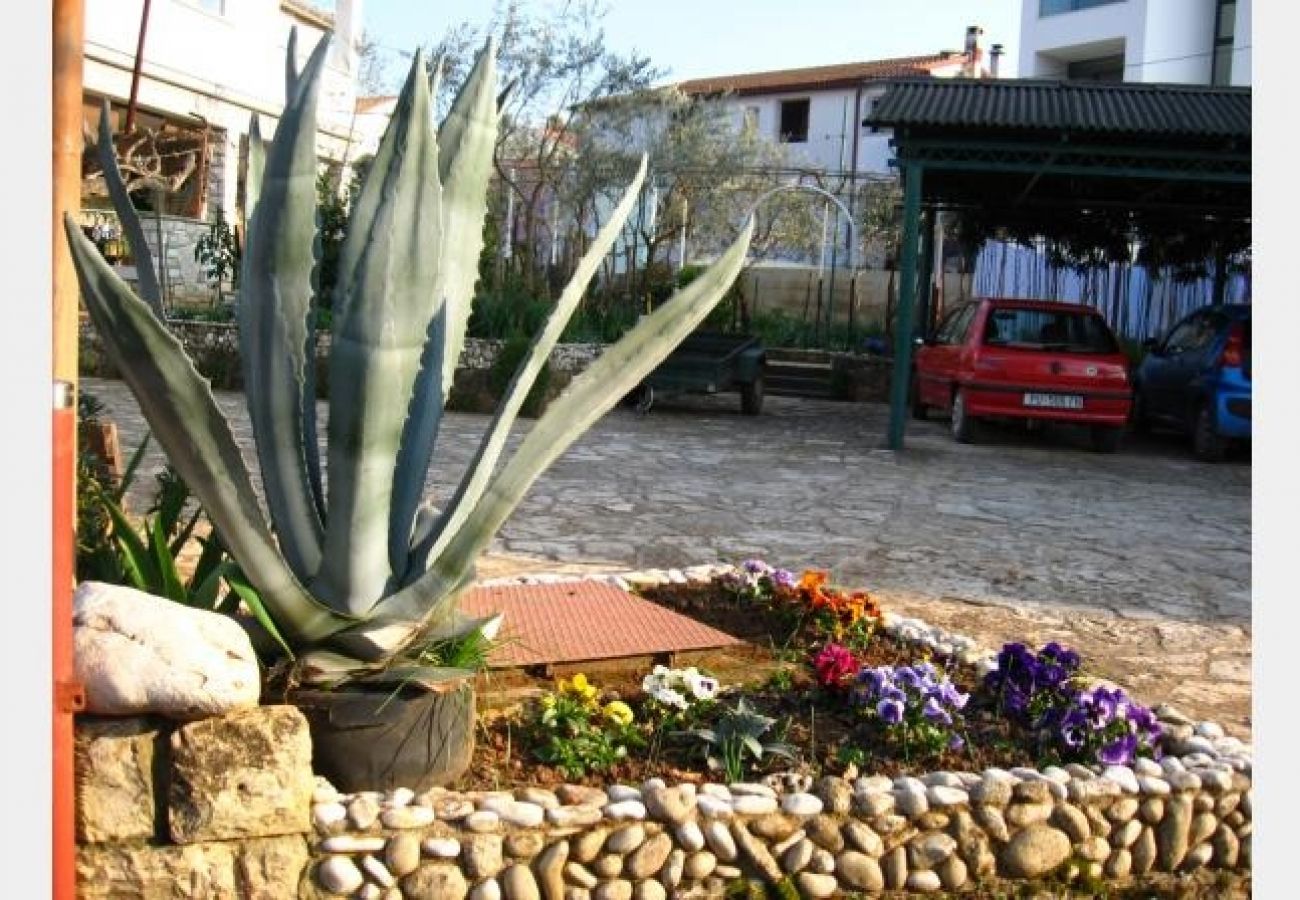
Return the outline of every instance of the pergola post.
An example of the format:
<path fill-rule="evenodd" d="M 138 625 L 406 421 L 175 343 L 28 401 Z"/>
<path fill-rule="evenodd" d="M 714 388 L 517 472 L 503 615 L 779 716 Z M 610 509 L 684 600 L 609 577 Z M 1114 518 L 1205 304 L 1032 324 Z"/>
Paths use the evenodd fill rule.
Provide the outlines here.
<path fill-rule="evenodd" d="M 922 212 L 921 223 L 921 245 L 918 269 L 917 289 L 918 295 L 916 329 L 921 336 L 928 333 L 932 315 L 933 279 L 935 240 L 935 224 L 936 216 L 933 208 Z"/>
<path fill-rule="evenodd" d="M 888 446 L 895 451 L 902 449 L 910 378 L 915 304 L 918 285 L 917 248 L 923 168 L 917 164 L 899 163 L 903 167 L 904 179 L 902 247 L 897 320 L 895 324 L 894 364 L 891 379 L 891 395 Z"/>

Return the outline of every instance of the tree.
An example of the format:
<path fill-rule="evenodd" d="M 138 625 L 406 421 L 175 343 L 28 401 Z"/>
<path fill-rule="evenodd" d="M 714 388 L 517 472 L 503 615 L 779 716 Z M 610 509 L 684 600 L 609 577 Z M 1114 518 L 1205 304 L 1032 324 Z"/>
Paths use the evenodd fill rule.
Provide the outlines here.
<path fill-rule="evenodd" d="M 491 21 L 482 28 L 464 22 L 449 28 L 433 47 L 430 64 L 441 67 L 439 113 L 449 108 L 451 85 L 460 83 L 474 51 L 488 33 L 499 35 L 499 66 L 506 88 L 495 154 L 496 175 L 504 192 L 513 196 L 512 207 L 526 241 L 510 258 L 532 293 L 550 296 L 545 277 L 551 232 L 561 224 L 557 210 L 565 210 L 564 220 L 572 223 L 574 208 L 566 186 L 573 167 L 573 152 L 578 144 L 575 128 L 579 112 L 594 101 L 645 89 L 663 73 L 653 68 L 648 58 L 634 54 L 621 55 L 606 48 L 601 23 L 608 9 L 596 0 L 569 0 L 526 6 L 519 0 L 497 1 Z"/>

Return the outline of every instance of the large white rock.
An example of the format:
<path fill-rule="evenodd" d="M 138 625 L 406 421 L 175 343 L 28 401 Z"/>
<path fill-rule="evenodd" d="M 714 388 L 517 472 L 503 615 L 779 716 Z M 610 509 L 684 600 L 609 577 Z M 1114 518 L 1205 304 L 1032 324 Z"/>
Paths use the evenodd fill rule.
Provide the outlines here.
<path fill-rule="evenodd" d="M 221 614 L 193 608 L 127 587 L 97 582 L 83 582 L 73 597 L 74 652 L 77 679 L 84 685 L 87 712 L 112 715 L 158 714 L 181 720 L 201 719 L 259 705 L 260 677 L 257 658 L 247 634 L 233 619 Z"/>

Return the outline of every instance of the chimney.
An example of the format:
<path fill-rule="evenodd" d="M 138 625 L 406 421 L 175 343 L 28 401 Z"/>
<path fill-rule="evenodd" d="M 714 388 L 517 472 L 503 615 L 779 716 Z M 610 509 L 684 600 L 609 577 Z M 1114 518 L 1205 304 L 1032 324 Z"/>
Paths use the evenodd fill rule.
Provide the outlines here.
<path fill-rule="evenodd" d="M 1000 60 L 1004 52 L 1004 46 L 1000 43 L 994 43 L 990 49 L 990 60 L 989 73 L 991 78 L 998 78 L 1000 75 Z"/>
<path fill-rule="evenodd" d="M 980 73 L 983 52 L 980 43 L 983 32 L 983 28 L 977 25 L 967 26 L 965 41 L 965 55 L 966 59 L 963 74 L 970 77 L 978 77 Z"/>

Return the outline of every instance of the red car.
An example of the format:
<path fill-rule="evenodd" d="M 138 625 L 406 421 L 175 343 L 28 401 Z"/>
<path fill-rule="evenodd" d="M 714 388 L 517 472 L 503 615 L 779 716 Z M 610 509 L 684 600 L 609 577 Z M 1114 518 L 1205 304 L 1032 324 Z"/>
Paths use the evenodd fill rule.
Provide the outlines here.
<path fill-rule="evenodd" d="M 1094 448 L 1105 453 L 1117 450 L 1129 416 L 1132 394 L 1128 360 L 1102 316 L 1091 307 L 1047 301 L 986 298 L 974 301 L 950 312 L 935 333 L 920 342 L 916 352 L 911 401 L 913 416 L 924 419 L 930 407 L 950 412 L 952 434 L 960 443 L 974 440 L 980 419 L 996 418 L 1049 421 L 1089 426 Z"/>

